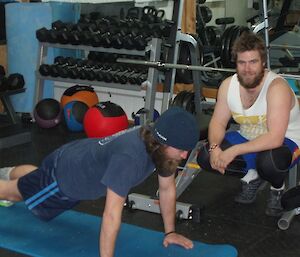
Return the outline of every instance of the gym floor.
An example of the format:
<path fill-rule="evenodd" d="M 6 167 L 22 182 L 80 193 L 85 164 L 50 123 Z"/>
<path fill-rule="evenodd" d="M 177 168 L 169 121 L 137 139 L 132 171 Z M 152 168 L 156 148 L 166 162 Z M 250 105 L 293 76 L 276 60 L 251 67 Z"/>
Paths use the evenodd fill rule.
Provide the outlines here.
<path fill-rule="evenodd" d="M 231 174 L 222 176 L 218 174 L 202 171 L 182 195 L 178 200 L 184 202 L 206 206 L 201 214 L 201 223 L 196 223 L 189 221 L 179 221 L 176 227 L 177 231 L 187 236 L 193 240 L 197 240 L 206 243 L 215 244 L 220 244 L 224 243 L 231 244 L 237 248 L 239 253 L 239 257 L 300 257 L 300 216 L 295 217 L 289 229 L 285 231 L 279 230 L 277 226 L 277 218 L 267 217 L 264 213 L 268 192 L 267 188 L 259 193 L 255 203 L 248 205 L 243 205 L 235 203 L 233 199 L 239 188 L 239 176 Z M 63 125 L 47 130 L 38 128 L 33 124 L 27 126 L 32 134 L 32 142 L 5 149 L 0 150 L 0 167 L 16 165 L 24 163 L 28 163 L 39 164 L 43 157 L 61 145 L 75 139 L 85 137 L 84 133 L 71 133 L 67 131 Z M 136 210 L 132 211 L 125 209 L 123 213 L 123 222 L 159 231 L 163 231 L 162 223 L 160 215 Z M 81 203 L 76 209 L 79 211 L 85 212 L 95 215 L 101 215 L 104 204 L 104 198 L 96 201 L 90 201 Z M 133 192 L 150 195 L 155 195 L 157 187 L 156 175 L 152 175 L 142 184 L 132 190 Z M 0 249 L 0 256 L 15 257 L 26 256 L 24 255 L 2 249 Z"/>

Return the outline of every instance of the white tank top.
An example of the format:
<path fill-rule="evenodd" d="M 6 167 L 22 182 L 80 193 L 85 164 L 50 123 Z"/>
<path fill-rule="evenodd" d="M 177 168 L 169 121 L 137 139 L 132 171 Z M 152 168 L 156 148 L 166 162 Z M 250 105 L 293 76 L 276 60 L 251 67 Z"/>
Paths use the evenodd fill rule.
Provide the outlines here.
<path fill-rule="evenodd" d="M 273 72 L 269 71 L 265 80 L 264 84 L 260 93 L 256 100 L 250 108 L 246 109 L 243 108 L 240 96 L 240 91 L 238 79 L 236 73 L 232 78 L 228 89 L 227 98 L 227 102 L 233 118 L 240 126 L 240 131 L 241 135 L 250 140 L 255 138 L 267 132 L 267 125 L 266 121 L 267 105 L 266 97 L 268 89 L 272 81 L 276 78 L 281 77 Z M 292 140 L 300 147 L 300 111 L 297 98 L 294 93 L 295 99 L 295 106 L 291 109 L 289 122 L 285 137 L 286 137 Z"/>

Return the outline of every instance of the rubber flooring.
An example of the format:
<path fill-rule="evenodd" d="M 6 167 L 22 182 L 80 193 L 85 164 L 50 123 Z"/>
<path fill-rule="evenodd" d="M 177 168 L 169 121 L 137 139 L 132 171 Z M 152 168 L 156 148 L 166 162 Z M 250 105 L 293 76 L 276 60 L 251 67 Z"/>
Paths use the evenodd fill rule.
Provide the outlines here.
<path fill-rule="evenodd" d="M 264 214 L 268 192 L 268 187 L 259 193 L 256 200 L 253 204 L 245 205 L 235 203 L 233 199 L 240 187 L 239 176 L 234 174 L 224 175 L 203 171 L 202 170 L 178 200 L 200 206 L 204 206 L 200 213 L 200 222 L 196 223 L 192 221 L 183 220 L 177 221 L 176 230 L 193 240 L 197 240 L 206 243 L 225 243 L 233 245 L 238 249 L 239 257 L 300 257 L 300 216 L 295 217 L 288 230 L 284 231 L 280 230 L 277 226 L 277 218 L 269 217 Z M 32 135 L 32 142 L 0 150 L 0 167 L 28 163 L 39 164 L 43 157 L 61 145 L 70 141 L 86 136 L 82 133 L 69 133 L 63 125 L 50 129 L 41 129 L 34 125 L 28 125 Z M 132 224 L 159 231 L 163 231 L 163 225 L 160 215 L 142 211 L 125 209 L 123 213 L 122 222 Z M 98 199 L 100 200 L 82 202 L 75 210 L 89 213 L 95 215 L 101 215 L 103 210 L 105 199 Z M 154 196 L 157 188 L 157 175 L 153 175 L 137 187 L 132 189 L 132 192 Z M 0 249 L 0 256 L 15 257 L 26 256 L 24 255 L 2 249 Z"/>

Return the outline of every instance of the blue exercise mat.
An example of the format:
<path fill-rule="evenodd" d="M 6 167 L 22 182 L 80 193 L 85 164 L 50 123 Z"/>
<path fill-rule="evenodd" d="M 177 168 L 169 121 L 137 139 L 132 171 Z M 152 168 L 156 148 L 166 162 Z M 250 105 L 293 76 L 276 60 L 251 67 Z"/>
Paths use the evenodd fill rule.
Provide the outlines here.
<path fill-rule="evenodd" d="M 22 203 L 19 203 L 7 208 L 2 206 L 0 209 L 0 247 L 33 256 L 52 257 L 98 257 L 98 236 L 101 218 L 94 216 L 74 211 L 67 211 L 55 219 L 49 222 L 44 222 L 39 220 L 30 213 Z M 195 241 L 193 250 L 186 250 L 178 246 L 173 245 L 166 248 L 162 246 L 163 233 L 154 231 L 122 223 L 121 230 L 116 244 L 115 257 L 168 257 L 237 257 L 237 251 L 232 245 L 222 245 L 206 244 Z"/>

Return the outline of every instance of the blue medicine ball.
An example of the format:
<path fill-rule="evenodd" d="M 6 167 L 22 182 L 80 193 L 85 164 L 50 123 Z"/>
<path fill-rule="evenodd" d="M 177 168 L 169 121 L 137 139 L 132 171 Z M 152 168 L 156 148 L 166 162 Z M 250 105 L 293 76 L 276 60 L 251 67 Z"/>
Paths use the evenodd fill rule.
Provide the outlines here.
<path fill-rule="evenodd" d="M 139 109 L 137 113 L 132 113 L 132 117 L 134 121 L 134 125 L 137 126 L 137 125 L 141 125 L 140 122 L 140 117 L 144 112 L 144 110 L 146 109 L 142 108 L 140 109 Z M 153 121 L 154 121 L 160 116 L 159 112 L 155 109 L 154 108 L 153 117 Z"/>
<path fill-rule="evenodd" d="M 71 101 L 64 106 L 64 116 L 66 124 L 69 130 L 73 132 L 78 132 L 83 131 L 83 122 L 84 116 L 88 109 L 89 109 L 88 105 L 80 101 Z"/>

